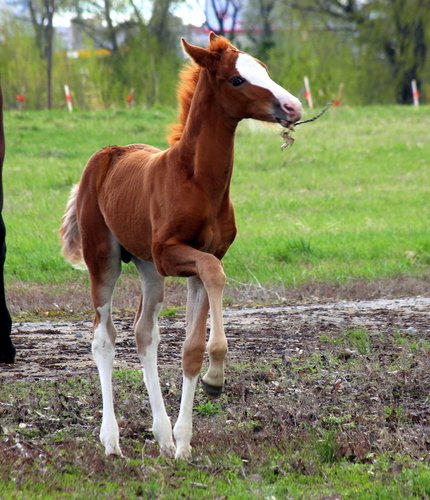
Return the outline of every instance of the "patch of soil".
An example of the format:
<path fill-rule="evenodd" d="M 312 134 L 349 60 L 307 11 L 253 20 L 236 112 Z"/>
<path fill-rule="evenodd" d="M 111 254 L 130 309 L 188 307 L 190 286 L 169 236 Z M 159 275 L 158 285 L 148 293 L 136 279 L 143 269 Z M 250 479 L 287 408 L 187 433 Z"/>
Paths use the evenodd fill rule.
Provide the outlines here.
<path fill-rule="evenodd" d="M 365 460 L 375 452 L 396 451 L 423 458 L 430 453 L 430 404 L 430 339 L 429 322 L 430 298 L 426 297 L 296 304 L 287 306 L 226 308 L 224 317 L 229 346 L 226 389 L 223 402 L 231 424 L 251 435 L 254 446 L 260 446 L 268 439 L 276 441 L 275 436 L 284 436 L 286 442 L 315 426 L 336 431 L 334 452 L 349 459 Z M 14 323 L 13 340 L 17 348 L 17 363 L 11 366 L 0 365 L 1 381 L 65 380 L 69 377 L 91 376 L 96 381 L 96 369 L 91 356 L 91 320 Z M 184 339 L 185 315 L 181 310 L 175 316 L 160 318 L 161 339 L 158 362 L 163 372 L 173 374 L 172 382 L 163 385 L 168 407 L 177 412 L 180 393 L 181 346 Z M 115 367 L 139 368 L 132 332 L 133 316 L 117 315 L 113 318 L 118 331 Z M 215 431 L 216 442 L 231 438 L 225 418 Z M 203 447 L 207 429 L 203 421 L 196 428 L 194 445 Z M 345 334 L 352 331 L 360 331 L 366 345 L 356 344 Z M 128 428 L 132 421 L 131 417 L 123 426 Z M 149 416 L 149 409 L 146 401 L 145 411 Z"/>
<path fill-rule="evenodd" d="M 229 347 L 229 360 L 235 362 L 257 362 L 285 357 L 301 351 L 312 354 L 318 351 L 321 334 L 337 335 L 349 328 L 363 327 L 381 340 L 398 332 L 406 332 L 416 338 L 430 340 L 429 323 L 430 298 L 417 297 L 402 299 L 382 299 L 363 301 L 347 301 L 332 303 L 252 308 L 226 308 L 224 318 Z M 63 375 L 84 373 L 95 369 L 91 354 L 92 322 L 88 319 L 77 321 L 51 321 L 14 323 L 12 337 L 17 350 L 17 362 L 13 366 L 2 365 L 2 378 L 30 380 L 34 379 L 55 378 Z M 162 338 L 159 351 L 160 364 L 180 366 L 181 350 L 185 328 L 185 313 L 179 310 L 174 317 L 160 317 L 160 327 Z M 133 318 L 115 315 L 114 320 L 118 333 L 116 348 L 116 366 L 134 368 L 139 367 L 132 331 Z"/>

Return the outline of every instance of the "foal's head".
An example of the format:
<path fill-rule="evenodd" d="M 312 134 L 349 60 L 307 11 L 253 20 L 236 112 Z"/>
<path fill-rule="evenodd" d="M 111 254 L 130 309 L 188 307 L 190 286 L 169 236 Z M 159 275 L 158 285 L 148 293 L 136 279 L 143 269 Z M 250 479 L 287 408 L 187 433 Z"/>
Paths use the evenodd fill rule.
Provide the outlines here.
<path fill-rule="evenodd" d="M 234 119 L 252 118 L 270 122 L 277 122 L 286 127 L 301 119 L 302 107 L 300 101 L 270 78 L 265 65 L 248 54 L 240 51 L 232 45 L 224 38 L 211 33 L 209 37 L 209 45 L 207 49 L 192 45 L 183 40 L 182 41 L 185 52 L 210 76 L 220 105 L 229 116 Z"/>

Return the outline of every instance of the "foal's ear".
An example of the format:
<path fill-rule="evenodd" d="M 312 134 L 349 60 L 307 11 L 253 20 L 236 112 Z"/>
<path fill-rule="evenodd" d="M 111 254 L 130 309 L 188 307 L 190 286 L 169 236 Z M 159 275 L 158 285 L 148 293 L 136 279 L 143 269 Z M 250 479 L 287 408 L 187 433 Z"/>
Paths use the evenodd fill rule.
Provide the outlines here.
<path fill-rule="evenodd" d="M 219 38 L 220 38 L 217 34 L 212 31 L 210 31 L 209 36 L 209 43 L 210 43 L 214 41 Z"/>
<path fill-rule="evenodd" d="M 212 71 L 214 63 L 217 58 L 216 54 L 206 49 L 190 44 L 183 38 L 181 40 L 184 51 L 193 59 L 195 63 Z"/>

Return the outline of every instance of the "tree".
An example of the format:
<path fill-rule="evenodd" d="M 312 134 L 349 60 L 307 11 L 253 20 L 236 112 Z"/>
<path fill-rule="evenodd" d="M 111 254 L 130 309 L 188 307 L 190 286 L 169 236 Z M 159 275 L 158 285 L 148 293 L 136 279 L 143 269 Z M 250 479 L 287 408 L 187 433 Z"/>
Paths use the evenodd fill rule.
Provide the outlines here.
<path fill-rule="evenodd" d="M 36 38 L 36 42 L 40 52 L 41 57 L 46 60 L 47 82 L 47 105 L 48 109 L 52 109 L 52 77 L 53 55 L 53 43 L 54 35 L 53 18 L 57 7 L 56 2 L 58 0 L 29 0 L 28 4 L 30 15 Z"/>
<path fill-rule="evenodd" d="M 258 56 L 263 59 L 266 59 L 271 48 L 273 48 L 275 44 L 274 36 L 276 21 L 276 8 L 280 5 L 280 0 L 251 0 L 246 4 L 245 17 L 248 26 L 247 35 L 256 47 L 256 51 Z"/>
<path fill-rule="evenodd" d="M 224 36 L 229 35 L 230 40 L 234 40 L 236 26 L 239 14 L 243 6 L 243 0 L 208 0 L 206 7 L 206 24 L 209 29 L 220 35 Z"/>
<path fill-rule="evenodd" d="M 289 1 L 289 7 L 297 10 L 306 15 L 313 15 L 326 22 L 327 29 L 339 29 L 348 30 L 356 34 L 358 44 L 365 46 L 372 46 L 375 51 L 375 55 L 387 64 L 394 81 L 396 102 L 401 103 L 409 103 L 412 99 L 410 83 L 412 79 L 416 79 L 420 87 L 421 81 L 421 76 L 425 66 L 427 51 L 428 36 L 430 31 L 430 0 L 370 0 L 366 1 L 352 0 L 306 0 L 302 1 Z"/>
<path fill-rule="evenodd" d="M 121 45 L 125 44 L 127 40 L 140 32 L 144 35 L 148 32 L 154 36 L 160 44 L 167 47 L 171 47 L 173 27 L 175 23 L 171 12 L 173 7 L 185 0 L 151 0 L 151 15 L 148 20 L 143 14 L 148 9 L 147 4 L 139 4 L 139 0 L 74 0 L 72 9 L 76 16 L 73 22 L 83 30 L 85 34 L 93 40 L 97 46 L 107 48 L 115 54 L 119 51 Z"/>

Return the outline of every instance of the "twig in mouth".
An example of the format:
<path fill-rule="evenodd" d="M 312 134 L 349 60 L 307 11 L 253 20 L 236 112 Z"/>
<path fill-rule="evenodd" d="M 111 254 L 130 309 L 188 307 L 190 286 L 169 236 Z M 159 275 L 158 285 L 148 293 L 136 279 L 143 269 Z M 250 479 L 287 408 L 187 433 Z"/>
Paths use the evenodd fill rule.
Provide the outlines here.
<path fill-rule="evenodd" d="M 332 103 L 328 102 L 322 110 L 315 116 L 305 120 L 296 122 L 282 132 L 280 136 L 284 139 L 284 143 L 281 146 L 281 150 L 283 150 L 290 145 L 293 145 L 295 139 L 289 134 L 294 131 L 295 127 L 302 124 L 312 122 L 319 118 L 331 107 Z"/>
<path fill-rule="evenodd" d="M 297 122 L 294 125 L 294 127 L 302 124 L 312 122 L 319 118 L 331 107 L 332 103 L 331 101 L 329 102 L 328 102 L 322 110 L 316 115 L 315 116 L 305 120 Z"/>

